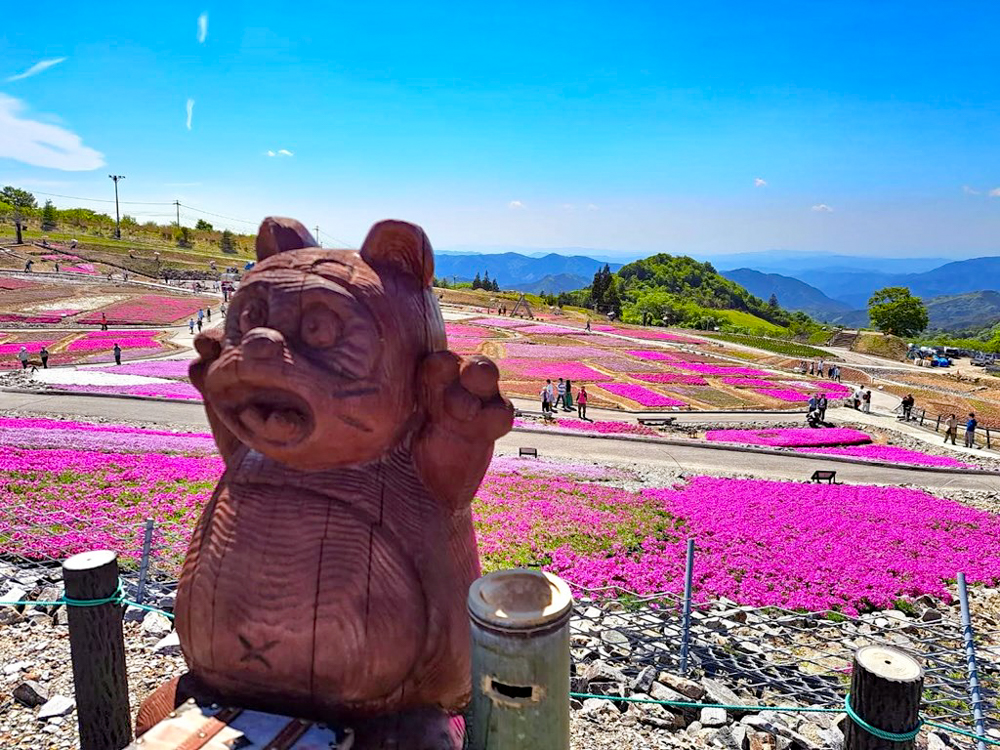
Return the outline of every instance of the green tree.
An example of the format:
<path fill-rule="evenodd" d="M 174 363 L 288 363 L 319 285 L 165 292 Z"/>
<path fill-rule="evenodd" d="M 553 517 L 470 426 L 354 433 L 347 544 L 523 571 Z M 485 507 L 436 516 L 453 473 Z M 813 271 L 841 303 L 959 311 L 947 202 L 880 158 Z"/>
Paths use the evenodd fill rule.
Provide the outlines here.
<path fill-rule="evenodd" d="M 56 210 L 50 199 L 46 200 L 42 212 L 41 228 L 46 231 L 53 230 L 56 226 Z"/>
<path fill-rule="evenodd" d="M 501 290 L 500 286 L 497 280 L 496 281 L 495 277 L 492 283 L 492 290 L 495 292 L 500 292 Z"/>
<path fill-rule="evenodd" d="M 472 289 L 476 290 L 482 288 L 482 280 L 480 275 L 478 271 L 472 283 Z"/>
<path fill-rule="evenodd" d="M 875 327 L 885 333 L 902 337 L 910 337 L 927 328 L 928 316 L 925 306 L 920 299 L 912 295 L 907 287 L 886 287 L 875 292 L 868 301 L 869 317 Z"/>
<path fill-rule="evenodd" d="M 609 265 L 606 264 L 603 269 L 600 269 L 595 273 L 591 288 L 591 300 L 595 308 L 599 311 L 604 310 L 608 304 L 606 299 L 609 286 L 611 282 L 612 276 Z"/>
<path fill-rule="evenodd" d="M 178 246 L 184 248 L 190 248 L 193 244 L 191 236 L 191 230 L 187 227 L 180 227 L 176 234 Z"/>
<path fill-rule="evenodd" d="M 493 287 L 492 281 L 489 276 L 488 270 L 486 270 L 482 282 L 482 286 L 481 288 L 488 291 L 492 291 Z"/>
<path fill-rule="evenodd" d="M 233 234 L 230 230 L 226 229 L 222 233 L 220 241 L 220 248 L 223 253 L 232 254 L 236 253 L 237 249 Z"/>
<path fill-rule="evenodd" d="M 777 309 L 780 307 L 778 298 L 776 294 L 772 293 L 768 301 L 768 306 L 773 309 Z"/>
<path fill-rule="evenodd" d="M 619 318 L 621 314 L 621 300 L 618 289 L 618 280 L 610 274 L 610 269 L 606 265 L 607 277 L 607 285 L 604 297 L 604 304 L 607 312 L 612 312 Z"/>
<path fill-rule="evenodd" d="M 5 186 L 0 192 L 0 200 L 16 208 L 25 209 L 33 209 L 37 207 L 36 199 L 30 192 L 10 186 Z"/>
<path fill-rule="evenodd" d="M 196 224 L 195 229 L 201 231 L 213 231 L 213 225 L 203 219 L 199 219 Z"/>

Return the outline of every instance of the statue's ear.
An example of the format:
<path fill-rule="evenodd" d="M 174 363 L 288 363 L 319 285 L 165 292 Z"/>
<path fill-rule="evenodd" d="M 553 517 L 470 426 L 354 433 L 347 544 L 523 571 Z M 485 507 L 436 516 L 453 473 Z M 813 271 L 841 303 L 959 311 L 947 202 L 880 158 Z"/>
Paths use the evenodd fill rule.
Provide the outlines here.
<path fill-rule="evenodd" d="M 424 232 L 419 226 L 401 221 L 387 220 L 375 224 L 369 232 L 359 253 L 371 267 L 392 267 L 403 273 L 414 277 L 422 286 L 427 287 L 432 283 L 434 272 L 433 250 L 429 240 Z"/>
<path fill-rule="evenodd" d="M 256 240 L 256 253 L 258 261 L 262 261 L 271 256 L 279 253 L 309 247 L 315 247 L 319 244 L 299 221 L 284 217 L 267 217 L 261 224 Z"/>

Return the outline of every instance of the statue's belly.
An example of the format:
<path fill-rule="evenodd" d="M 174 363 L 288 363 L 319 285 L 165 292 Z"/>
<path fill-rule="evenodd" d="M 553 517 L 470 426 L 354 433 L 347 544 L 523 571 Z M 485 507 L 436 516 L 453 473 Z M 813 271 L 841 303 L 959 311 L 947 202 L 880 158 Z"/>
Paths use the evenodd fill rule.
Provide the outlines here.
<path fill-rule="evenodd" d="M 282 699 L 298 698 L 322 706 L 394 702 L 389 696 L 405 679 L 419 658 L 428 627 L 422 584 L 405 546 L 380 524 L 348 505 L 294 486 L 236 485 L 221 490 L 211 521 L 202 530 L 201 546 L 189 555 L 178 597 L 178 626 L 191 670 L 224 694 L 242 693 L 259 700 L 280 689 Z"/>

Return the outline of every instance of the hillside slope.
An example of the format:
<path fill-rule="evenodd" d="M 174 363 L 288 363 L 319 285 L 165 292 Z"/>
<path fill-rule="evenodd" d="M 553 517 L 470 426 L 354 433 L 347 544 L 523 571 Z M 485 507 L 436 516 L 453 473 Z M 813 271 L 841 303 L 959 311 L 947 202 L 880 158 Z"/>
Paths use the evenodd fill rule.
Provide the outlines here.
<path fill-rule="evenodd" d="M 979 329 L 990 326 L 1000 320 L 1000 291 L 980 291 L 965 294 L 941 296 L 930 299 L 925 302 L 929 318 L 929 330 L 957 331 Z"/>
<path fill-rule="evenodd" d="M 571 274 L 547 274 L 537 281 L 512 285 L 504 288 L 535 294 L 547 293 L 552 295 L 581 289 L 590 285 L 593 277 Z"/>
<path fill-rule="evenodd" d="M 851 307 L 845 303 L 832 299 L 816 288 L 798 279 L 778 274 L 767 274 L 748 268 L 721 272 L 722 276 L 740 285 L 759 298 L 768 300 L 772 294 L 776 295 L 781 307 L 788 310 L 805 312 L 812 317 L 822 320 L 827 320 L 850 311 Z"/>
<path fill-rule="evenodd" d="M 540 257 L 531 257 L 517 253 L 483 254 L 448 254 L 435 255 L 435 274 L 440 278 L 456 278 L 460 281 L 472 280 L 476 275 L 487 273 L 504 288 L 518 288 L 528 285 L 534 285 L 545 277 L 572 276 L 584 279 L 584 283 L 577 283 L 566 289 L 553 289 L 545 286 L 543 291 L 550 292 L 566 291 L 589 285 L 595 273 L 606 265 L 602 262 L 585 256 L 564 256 L 553 253 Z M 620 264 L 611 264 L 611 271 L 621 268 Z"/>

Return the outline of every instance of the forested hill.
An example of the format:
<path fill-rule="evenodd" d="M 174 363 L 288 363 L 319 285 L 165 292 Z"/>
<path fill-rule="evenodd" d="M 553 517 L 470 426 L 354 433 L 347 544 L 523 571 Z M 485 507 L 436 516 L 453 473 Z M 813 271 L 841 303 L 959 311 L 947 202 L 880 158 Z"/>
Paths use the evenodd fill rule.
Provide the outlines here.
<path fill-rule="evenodd" d="M 755 296 L 738 284 L 718 274 L 712 264 L 699 262 L 689 257 L 658 254 L 623 266 L 617 273 L 618 292 L 623 302 L 647 309 L 655 318 L 659 301 L 672 306 L 696 305 L 703 308 L 746 312 L 778 325 L 788 325 L 793 317 L 786 311 Z"/>

